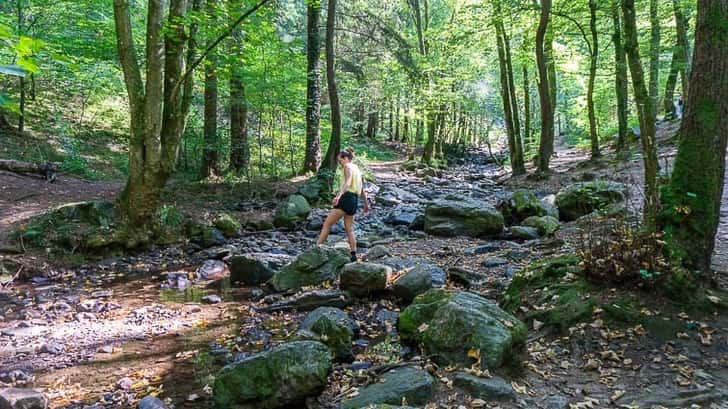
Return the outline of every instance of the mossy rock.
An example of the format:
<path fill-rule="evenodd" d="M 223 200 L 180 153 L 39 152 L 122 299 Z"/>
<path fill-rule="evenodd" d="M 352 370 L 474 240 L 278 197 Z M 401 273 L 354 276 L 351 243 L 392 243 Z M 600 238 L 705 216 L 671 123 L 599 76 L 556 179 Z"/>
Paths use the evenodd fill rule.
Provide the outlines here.
<path fill-rule="evenodd" d="M 401 404 L 404 399 L 408 403 L 423 406 L 429 402 L 436 390 L 436 384 L 434 378 L 424 370 L 413 366 L 407 366 L 391 370 L 383 374 L 380 382 L 374 383 L 360 389 L 357 396 L 344 400 L 341 405 L 341 409 L 359 409 L 371 407 L 382 407 L 381 404 L 387 404 L 394 405 Z"/>
<path fill-rule="evenodd" d="M 512 315 L 502 309 L 495 303 L 476 294 L 467 292 L 433 289 L 415 298 L 412 304 L 403 311 L 399 319 L 399 327 L 402 340 L 423 344 L 424 352 L 440 365 L 459 365 L 468 366 L 473 363 L 472 351 L 478 351 L 481 368 L 497 368 L 514 361 L 518 351 L 525 342 L 527 331 L 525 325 Z"/>
<path fill-rule="evenodd" d="M 519 223 L 527 218 L 534 216 L 536 217 L 549 215 L 549 210 L 545 204 L 531 191 L 527 189 L 516 189 L 508 199 L 501 202 L 498 207 L 503 214 L 506 221 L 510 224 L 515 224 Z"/>
<path fill-rule="evenodd" d="M 541 236 L 550 236 L 556 233 L 561 227 L 560 221 L 554 217 L 546 215 L 548 216 L 532 216 L 527 218 L 523 220 L 522 225 L 536 228 Z"/>
<path fill-rule="evenodd" d="M 332 307 L 319 307 L 307 315 L 300 325 L 299 336 L 306 337 L 312 335 L 318 340 L 329 346 L 334 356 L 338 360 L 348 362 L 353 361 L 352 346 L 352 341 L 355 333 L 359 333 L 359 326 L 342 310 Z"/>
<path fill-rule="evenodd" d="M 449 200 L 441 200 L 428 205 L 425 211 L 425 231 L 430 234 L 449 237 L 458 236 L 484 237 L 498 235 L 503 231 L 504 225 L 503 215 L 493 207 L 485 203 L 473 200 L 454 200 L 462 198 L 454 197 Z"/>
<path fill-rule="evenodd" d="M 222 232 L 225 236 L 230 237 L 235 237 L 241 234 L 241 225 L 239 221 L 229 214 L 224 213 L 217 216 L 213 221 L 213 226 Z"/>
<path fill-rule="evenodd" d="M 301 195 L 296 194 L 290 196 L 283 201 L 276 209 L 274 220 L 273 222 L 276 227 L 281 227 L 288 228 L 292 227 L 297 223 L 306 220 L 311 210 L 311 208 L 306 198 Z"/>
<path fill-rule="evenodd" d="M 342 267 L 350 261 L 350 255 L 346 249 L 323 246 L 314 246 L 301 254 L 290 263 L 274 274 L 270 281 L 271 286 L 277 291 L 284 292 L 301 289 L 301 287 L 322 284 L 327 281 L 332 282 L 338 278 Z"/>
<path fill-rule="evenodd" d="M 625 185 L 611 181 L 601 180 L 596 181 L 582 182 L 571 185 L 559 192 L 556 198 L 556 204 L 559 210 L 560 218 L 565 221 L 572 221 L 597 210 L 605 209 L 607 206 L 624 201 L 627 189 Z"/>

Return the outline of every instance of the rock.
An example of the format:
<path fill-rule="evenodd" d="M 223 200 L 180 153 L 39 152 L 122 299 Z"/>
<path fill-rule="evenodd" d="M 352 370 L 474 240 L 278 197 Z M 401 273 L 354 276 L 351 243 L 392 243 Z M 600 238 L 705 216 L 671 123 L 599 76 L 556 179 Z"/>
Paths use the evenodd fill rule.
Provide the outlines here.
<path fill-rule="evenodd" d="M 213 294 L 210 295 L 202 296 L 201 301 L 208 304 L 217 304 L 222 302 L 222 300 L 220 296 Z"/>
<path fill-rule="evenodd" d="M 210 247 L 222 245 L 227 241 L 223 233 L 219 229 L 211 227 L 207 227 L 202 230 L 201 242 L 204 247 Z"/>
<path fill-rule="evenodd" d="M 375 245 L 369 249 L 365 256 L 366 260 L 371 261 L 380 259 L 385 257 L 392 256 L 389 250 L 386 246 L 382 245 Z"/>
<path fill-rule="evenodd" d="M 57 355 L 63 353 L 65 349 L 63 345 L 57 342 L 50 341 L 42 345 L 41 350 L 42 353 L 46 353 L 54 355 Z"/>
<path fill-rule="evenodd" d="M 332 307 L 343 308 L 351 304 L 352 300 L 351 295 L 347 292 L 336 289 L 325 289 L 323 290 L 316 290 L 300 293 L 284 299 L 276 301 L 261 309 L 267 312 L 290 311 L 292 310 L 307 311 L 323 306 L 328 306 Z"/>
<path fill-rule="evenodd" d="M 265 218 L 253 218 L 255 219 L 245 220 L 245 228 L 255 231 L 265 231 L 274 229 L 273 221 Z"/>
<path fill-rule="evenodd" d="M 435 391 L 435 380 L 429 373 L 417 367 L 411 366 L 407 366 L 400 368 L 394 369 L 385 373 L 381 376 L 381 382 L 371 384 L 359 390 L 359 394 L 355 397 L 342 401 L 341 409 L 353 409 L 366 408 L 370 405 L 383 404 L 400 405 L 404 399 L 409 404 L 419 405 L 423 406 L 428 403 Z"/>
<path fill-rule="evenodd" d="M 131 390 L 134 382 L 131 378 L 127 377 L 122 377 L 124 378 L 119 379 L 116 384 L 117 388 L 126 391 Z"/>
<path fill-rule="evenodd" d="M 560 229 L 561 225 L 557 218 L 548 215 L 546 216 L 532 216 L 525 219 L 522 223 L 523 226 L 533 227 L 537 229 L 539 234 L 543 236 L 550 236 Z"/>
<path fill-rule="evenodd" d="M 475 272 L 461 267 L 453 266 L 448 269 L 448 276 L 449 280 L 460 284 L 466 287 L 471 286 L 475 282 L 479 282 L 482 278 Z"/>
<path fill-rule="evenodd" d="M 300 325 L 300 329 L 304 332 L 309 332 L 315 334 L 319 340 L 328 346 L 338 360 L 349 362 L 353 361 L 353 356 L 351 348 L 354 335 L 359 332 L 359 325 L 349 317 L 347 313 L 337 308 L 329 307 L 319 307 L 307 315 Z"/>
<path fill-rule="evenodd" d="M 505 259 L 500 257 L 494 257 L 486 260 L 482 263 L 484 267 L 491 268 L 506 265 L 508 264 L 508 260 Z"/>
<path fill-rule="evenodd" d="M 224 213 L 217 216 L 213 221 L 213 226 L 221 231 L 225 236 L 230 237 L 236 237 L 240 235 L 241 231 L 241 226 L 240 222 L 227 213 Z"/>
<path fill-rule="evenodd" d="M 414 268 L 405 272 L 395 280 L 392 286 L 393 293 L 398 297 L 406 301 L 410 301 L 420 294 L 423 293 L 432 288 L 432 278 L 430 273 L 426 269 L 418 268 Z"/>
<path fill-rule="evenodd" d="M 341 268 L 350 261 L 350 255 L 347 249 L 341 248 L 335 248 L 324 246 L 314 246 L 305 251 L 297 257 L 290 263 L 274 274 L 270 281 L 270 283 L 275 290 L 279 292 L 283 292 L 299 289 L 304 286 L 315 285 L 321 284 L 327 281 L 333 282 L 338 278 Z"/>
<path fill-rule="evenodd" d="M 150 395 L 141 399 L 138 404 L 138 409 L 168 409 L 168 406 L 161 400 L 154 396 Z"/>
<path fill-rule="evenodd" d="M 498 235 L 503 231 L 504 225 L 503 215 L 493 207 L 483 202 L 472 200 L 455 201 L 451 200 L 441 200 L 427 206 L 425 214 L 425 232 L 435 235 L 452 237 L 457 236 L 466 236 L 477 237 Z"/>
<path fill-rule="evenodd" d="M 417 270 L 422 270 L 427 272 L 430 276 L 433 285 L 437 286 L 441 286 L 445 284 L 447 277 L 446 272 L 441 267 L 425 258 L 417 257 L 409 257 L 405 258 L 397 257 L 388 257 L 380 261 L 382 264 L 390 266 L 396 273 L 406 269 L 410 271 Z"/>
<path fill-rule="evenodd" d="M 213 389 L 213 398 L 217 407 L 244 409 L 260 408 L 264 409 L 290 407 L 294 404 L 304 401 L 306 397 L 317 395 L 324 389 L 332 364 L 328 347 L 318 341 L 295 341 L 278 346 L 270 350 L 253 355 L 224 367 L 216 376 Z"/>
<path fill-rule="evenodd" d="M 568 397 L 561 395 L 553 395 L 544 399 L 543 404 L 544 409 L 565 409 L 569 408 L 569 401 Z"/>
<path fill-rule="evenodd" d="M 276 209 L 274 220 L 274 225 L 277 227 L 281 227 L 288 228 L 292 227 L 297 223 L 306 220 L 311 210 L 311 207 L 305 197 L 301 195 L 294 194 L 285 199 Z"/>
<path fill-rule="evenodd" d="M 543 216 L 548 215 L 548 210 L 542 201 L 531 191 L 527 189 L 517 189 L 512 193 L 510 197 L 499 203 L 498 207 L 503 214 L 506 221 L 511 224 L 519 223 L 525 219 L 532 216 Z"/>
<path fill-rule="evenodd" d="M 41 393 L 31 389 L 19 388 L 5 388 L 0 390 L 0 409 L 45 409 L 48 405 L 48 399 Z"/>
<path fill-rule="evenodd" d="M 390 184 L 383 187 L 382 191 L 376 196 L 376 201 L 384 206 L 395 206 L 402 203 L 416 203 L 420 201 L 420 198 L 416 195 Z"/>
<path fill-rule="evenodd" d="M 583 182 L 574 184 L 560 191 L 556 197 L 556 204 L 559 210 L 559 215 L 562 220 L 571 221 L 597 210 L 606 208 L 608 205 L 621 202 L 625 199 L 626 186 L 619 183 L 603 180 Z"/>
<path fill-rule="evenodd" d="M 329 190 L 325 178 L 318 175 L 315 175 L 304 182 L 298 189 L 297 193 L 305 198 L 310 203 L 316 203 L 322 200 L 325 195 L 330 195 Z"/>
<path fill-rule="evenodd" d="M 514 238 L 518 239 L 527 240 L 536 239 L 540 237 L 538 229 L 534 227 L 522 226 L 513 226 L 509 229 Z"/>
<path fill-rule="evenodd" d="M 226 264 L 219 260 L 206 260 L 203 264 L 197 271 L 198 276 L 203 279 L 221 279 L 229 275 L 229 272 Z"/>
<path fill-rule="evenodd" d="M 513 400 L 517 397 L 510 383 L 499 377 L 483 378 L 472 375 L 466 372 L 457 372 L 452 380 L 454 385 L 467 391 L 472 397 L 482 399 L 487 401 L 496 400 Z"/>
<path fill-rule="evenodd" d="M 409 226 L 413 223 L 419 214 L 419 213 L 416 209 L 400 206 L 391 211 L 385 220 L 385 223 L 396 226 L 398 225 Z"/>
<path fill-rule="evenodd" d="M 284 266 L 290 263 L 293 258 L 288 255 L 268 253 L 246 253 L 239 255 L 233 256 L 227 260 L 229 266 L 231 271 L 230 276 L 231 282 L 240 282 L 246 285 L 259 285 L 268 281 L 277 272 Z"/>
<path fill-rule="evenodd" d="M 424 231 L 425 227 L 425 219 L 426 219 L 424 214 L 418 214 L 409 226 L 409 230 L 416 231 Z"/>
<path fill-rule="evenodd" d="M 372 263 L 355 262 L 346 264 L 341 270 L 340 281 L 340 288 L 348 291 L 357 296 L 365 296 L 372 292 L 380 291 L 386 289 L 387 280 L 393 270 L 388 266 L 382 264 Z"/>
<path fill-rule="evenodd" d="M 501 249 L 501 245 L 496 242 L 490 242 L 466 249 L 465 248 L 464 254 L 469 255 L 477 255 L 486 254 L 492 252 L 497 251 Z"/>
<path fill-rule="evenodd" d="M 516 318 L 503 310 L 495 303 L 480 296 L 469 292 L 433 289 L 415 298 L 412 304 L 405 309 L 400 316 L 398 325 L 402 339 L 423 345 L 425 353 L 441 365 L 460 365 L 469 366 L 473 363 L 472 350 L 479 351 L 479 363 L 482 369 L 497 368 L 515 358 L 515 351 L 524 344 L 527 330 L 525 325 Z"/>

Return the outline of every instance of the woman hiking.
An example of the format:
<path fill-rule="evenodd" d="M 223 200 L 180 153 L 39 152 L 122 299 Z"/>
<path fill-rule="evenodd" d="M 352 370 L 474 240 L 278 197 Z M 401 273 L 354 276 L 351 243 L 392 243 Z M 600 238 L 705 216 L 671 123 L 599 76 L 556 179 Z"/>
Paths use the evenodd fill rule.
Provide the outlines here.
<path fill-rule="evenodd" d="M 317 241 L 317 245 L 323 244 L 326 240 L 330 232 L 331 227 L 335 224 L 343 217 L 347 238 L 351 253 L 351 261 L 356 263 L 357 259 L 356 250 L 357 246 L 356 239 L 353 228 L 354 216 L 357 210 L 360 195 L 363 201 L 363 209 L 366 214 L 369 210 L 369 206 L 366 194 L 363 188 L 363 179 L 362 174 L 358 166 L 353 163 L 354 154 L 354 150 L 349 147 L 339 153 L 337 160 L 343 169 L 340 189 L 332 201 L 332 209 L 324 222 L 321 232 Z"/>

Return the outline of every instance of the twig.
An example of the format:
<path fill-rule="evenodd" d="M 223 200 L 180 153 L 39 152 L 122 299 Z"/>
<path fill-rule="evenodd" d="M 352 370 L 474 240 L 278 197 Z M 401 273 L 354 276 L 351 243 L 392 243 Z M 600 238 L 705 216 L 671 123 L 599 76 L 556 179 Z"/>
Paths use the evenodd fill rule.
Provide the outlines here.
<path fill-rule="evenodd" d="M 13 277 L 8 280 L 8 281 L 0 283 L 0 286 L 4 287 L 8 287 L 13 281 L 17 279 L 22 271 L 23 271 L 24 267 L 22 264 L 16 273 L 15 273 Z"/>

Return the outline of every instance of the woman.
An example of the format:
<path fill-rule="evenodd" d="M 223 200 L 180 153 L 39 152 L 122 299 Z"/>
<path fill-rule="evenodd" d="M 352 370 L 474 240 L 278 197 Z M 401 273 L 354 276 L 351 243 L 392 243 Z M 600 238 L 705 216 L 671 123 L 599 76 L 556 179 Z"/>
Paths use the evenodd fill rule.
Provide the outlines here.
<path fill-rule="evenodd" d="M 358 200 L 361 195 L 363 202 L 363 209 L 366 214 L 369 210 L 369 206 L 366 194 L 363 188 L 363 179 L 362 174 L 358 166 L 353 163 L 354 152 L 352 147 L 340 152 L 337 158 L 338 162 L 343 167 L 341 186 L 338 192 L 332 202 L 333 208 L 325 220 L 317 242 L 318 245 L 324 244 L 329 234 L 331 227 L 344 217 L 344 224 L 351 253 L 351 261 L 356 263 L 357 259 L 356 250 L 357 246 L 356 239 L 353 229 L 354 216 L 358 206 Z"/>

